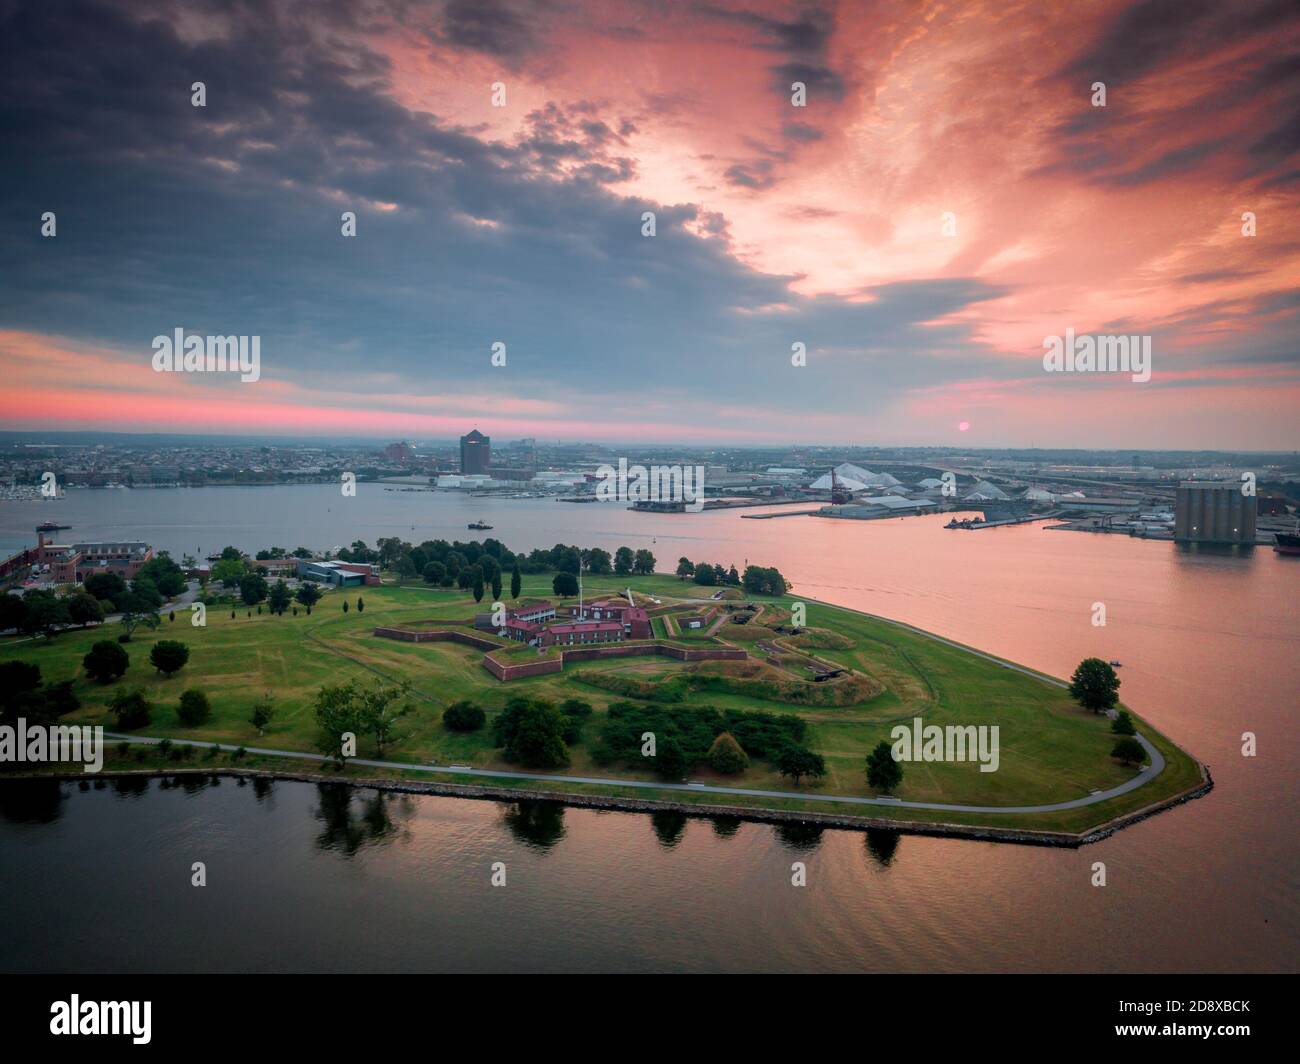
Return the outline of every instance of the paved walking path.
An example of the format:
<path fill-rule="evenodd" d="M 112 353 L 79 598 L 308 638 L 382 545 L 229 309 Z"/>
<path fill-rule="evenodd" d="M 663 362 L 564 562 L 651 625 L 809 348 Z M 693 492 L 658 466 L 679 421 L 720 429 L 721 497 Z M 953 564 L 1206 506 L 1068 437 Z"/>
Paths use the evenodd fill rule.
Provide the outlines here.
<path fill-rule="evenodd" d="M 468 766 L 429 765 L 358 758 L 349 759 L 348 764 L 367 767 L 481 778 L 494 778 L 624 787 L 645 790 L 769 798 L 792 798 L 818 802 L 956 812 L 1022 814 L 1060 811 L 1092 805 L 1130 792 L 1156 776 L 1164 769 L 1165 762 L 1160 752 L 1139 734 L 1138 739 L 1151 759 L 1151 765 L 1117 787 L 1064 802 L 1033 806 L 987 806 L 916 802 L 890 798 L 828 795 L 824 793 L 725 787 L 705 784 L 671 783 L 473 768 Z M 326 762 L 334 759 L 318 753 L 244 747 L 251 754 Z M 106 732 L 107 737 L 148 744 L 161 742 L 158 738 Z M 172 739 L 173 744 L 209 748 L 219 744 L 231 749 L 231 745 L 197 740 Z"/>

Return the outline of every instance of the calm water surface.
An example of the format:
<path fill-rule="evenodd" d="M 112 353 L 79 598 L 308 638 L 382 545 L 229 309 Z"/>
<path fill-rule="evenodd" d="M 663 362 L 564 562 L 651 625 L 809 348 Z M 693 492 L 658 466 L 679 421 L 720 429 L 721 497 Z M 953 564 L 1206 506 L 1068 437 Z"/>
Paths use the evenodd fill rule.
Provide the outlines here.
<path fill-rule="evenodd" d="M 1184 552 L 1170 544 L 1021 527 L 975 532 L 945 531 L 935 517 L 859 523 L 799 517 L 745 521 L 737 512 L 646 516 L 606 506 L 389 491 L 363 484 L 357 499 L 342 499 L 334 486 L 77 492 L 56 503 L 0 503 L 0 543 L 22 545 L 38 520 L 57 519 L 77 538 L 143 538 L 178 555 L 233 545 L 333 547 L 360 538 L 470 538 L 465 524 L 482 516 L 513 549 L 555 544 L 650 547 L 668 569 L 679 557 L 778 565 L 803 594 L 896 618 L 1061 676 L 1088 654 L 1123 660 L 1123 698 L 1213 769 L 1213 793 L 1076 852 L 843 831 L 797 834 L 760 825 L 446 799 L 337 794 L 301 784 L 161 788 L 123 794 L 111 787 L 0 788 L 0 967 L 7 969 L 674 970 L 926 971 L 1297 970 L 1300 953 L 1297 696 L 1300 691 L 1300 562 L 1261 549 L 1247 555 Z M 206 861 L 209 887 L 190 887 L 190 864 Z M 790 863 L 807 863 L 809 886 L 790 887 Z M 1108 887 L 1089 886 L 1092 862 L 1107 863 Z M 1242 732 L 1258 735 L 1259 757 L 1241 758 Z M 492 862 L 507 863 L 507 887 L 489 886 Z M 1092 603 L 1106 603 L 1108 626 L 1091 626 Z"/>

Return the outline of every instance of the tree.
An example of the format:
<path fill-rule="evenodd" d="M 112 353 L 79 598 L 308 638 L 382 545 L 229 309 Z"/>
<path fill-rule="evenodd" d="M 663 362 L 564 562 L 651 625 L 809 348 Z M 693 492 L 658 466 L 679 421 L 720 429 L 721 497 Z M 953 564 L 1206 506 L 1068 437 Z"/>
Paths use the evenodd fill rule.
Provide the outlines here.
<path fill-rule="evenodd" d="M 683 556 L 679 560 L 676 570 L 676 575 L 683 580 L 687 577 L 694 575 L 695 567 L 691 560 Z"/>
<path fill-rule="evenodd" d="M 1101 712 L 1112 708 L 1117 704 L 1120 681 L 1113 668 L 1105 661 L 1096 657 L 1083 660 L 1075 670 L 1069 688 L 1070 695 L 1085 708 L 1095 712 Z"/>
<path fill-rule="evenodd" d="M 101 683 L 108 683 L 124 675 L 129 665 L 129 656 L 122 646 L 112 640 L 102 640 L 94 643 L 82 660 L 83 669 L 89 677 Z"/>
<path fill-rule="evenodd" d="M 364 602 L 362 597 L 358 596 L 356 607 L 357 611 L 360 613 L 364 612 Z"/>
<path fill-rule="evenodd" d="M 390 687 L 377 682 L 372 688 L 357 690 L 357 698 L 359 705 L 358 722 L 364 730 L 373 736 L 379 757 L 383 756 L 385 744 L 393 740 L 392 734 L 397 721 L 408 714 L 412 708 L 406 700 L 409 693 L 409 684 Z"/>
<path fill-rule="evenodd" d="M 405 581 L 417 575 L 416 567 L 411 557 L 407 554 L 400 554 L 393 563 L 392 568 L 397 578 L 397 583 L 400 587 Z"/>
<path fill-rule="evenodd" d="M 72 622 L 66 602 L 55 597 L 52 591 L 34 590 L 26 593 L 23 598 L 24 612 L 19 626 L 20 630 L 29 635 L 43 635 L 48 639 L 52 639 L 57 628 L 68 626 Z"/>
<path fill-rule="evenodd" d="M 303 581 L 298 588 L 295 596 L 298 602 L 305 606 L 310 611 L 311 607 L 319 601 L 322 596 L 322 592 L 315 582 Z"/>
<path fill-rule="evenodd" d="M 205 693 L 198 689 L 189 689 L 182 693 L 178 707 L 178 718 L 183 725 L 191 727 L 201 725 L 209 719 L 210 713 L 210 703 Z"/>
<path fill-rule="evenodd" d="M 1120 710 L 1111 725 L 1111 731 L 1115 734 L 1125 736 L 1134 736 L 1136 731 L 1132 718 L 1128 711 L 1124 710 Z"/>
<path fill-rule="evenodd" d="M 113 573 L 94 573 L 86 577 L 82 585 L 84 591 L 99 600 L 113 603 L 127 591 L 126 583 L 120 575 Z"/>
<path fill-rule="evenodd" d="M 139 576 L 132 581 L 130 591 L 148 610 L 156 611 L 163 605 L 163 596 L 150 578 Z"/>
<path fill-rule="evenodd" d="M 800 783 L 803 777 L 821 778 L 826 772 L 824 760 L 821 755 L 798 745 L 788 744 L 777 754 L 776 765 L 780 774 L 791 778 L 797 787 Z"/>
<path fill-rule="evenodd" d="M 355 755 L 355 735 L 362 730 L 355 680 L 343 684 L 325 685 L 316 694 L 314 707 L 315 717 L 318 729 L 317 747 L 323 754 L 333 757 L 340 770 L 346 764 L 347 758 Z M 351 735 L 353 742 L 347 741 Z"/>
<path fill-rule="evenodd" d="M 563 737 L 566 724 L 565 718 L 552 703 L 516 697 L 512 699 L 494 722 L 494 738 L 496 745 L 504 747 L 504 756 L 507 761 L 517 762 L 528 768 L 550 769 L 562 767 L 568 763 L 568 752 Z"/>
<path fill-rule="evenodd" d="M 1141 743 L 1135 737 L 1122 737 L 1114 745 L 1110 756 L 1118 759 L 1126 765 L 1141 764 L 1146 758 L 1146 752 Z"/>
<path fill-rule="evenodd" d="M 0 592 L 0 631 L 22 628 L 26 612 L 25 605 L 20 597 L 6 593 Z"/>
<path fill-rule="evenodd" d="M 521 591 L 522 577 L 518 559 L 516 557 L 512 570 L 510 590 L 512 599 L 517 600 Z"/>
<path fill-rule="evenodd" d="M 571 597 L 577 594 L 579 589 L 577 577 L 572 573 L 562 572 L 556 575 L 553 580 L 553 593 L 563 598 Z"/>
<path fill-rule="evenodd" d="M 348 600 L 344 599 L 342 602 L 342 612 L 346 614 L 349 610 L 350 606 Z"/>
<path fill-rule="evenodd" d="M 481 729 L 486 722 L 486 714 L 480 707 L 467 701 L 458 701 L 447 708 L 443 714 L 443 724 L 449 730 L 459 732 L 472 732 Z"/>
<path fill-rule="evenodd" d="M 169 677 L 181 669 L 187 662 L 189 658 L 189 650 L 186 644 L 173 640 L 160 640 L 150 649 L 150 660 L 157 670 L 165 676 Z"/>
<path fill-rule="evenodd" d="M 657 743 L 656 754 L 654 760 L 656 773 L 666 780 L 679 781 L 683 779 L 689 769 L 689 763 L 684 750 L 679 740 L 671 736 L 664 738 Z"/>
<path fill-rule="evenodd" d="M 500 601 L 502 594 L 502 576 L 500 570 L 497 569 L 492 579 L 492 596 L 494 601 Z"/>
<path fill-rule="evenodd" d="M 228 558 L 224 557 L 220 560 L 214 563 L 211 570 L 211 579 L 219 581 L 228 589 L 236 587 L 246 573 L 246 566 L 241 558 Z"/>
<path fill-rule="evenodd" d="M 749 767 L 749 757 L 737 741 L 728 731 L 717 734 L 708 752 L 707 760 L 710 767 L 721 774 L 732 775 L 743 773 Z"/>
<path fill-rule="evenodd" d="M 121 621 L 128 642 L 137 627 L 142 626 L 151 629 L 156 629 L 160 623 L 159 619 L 147 597 L 136 590 L 132 590 L 123 595 L 119 604 Z"/>
<path fill-rule="evenodd" d="M 866 774 L 868 785 L 876 790 L 888 793 L 896 789 L 903 779 L 903 769 L 901 763 L 893 757 L 892 746 L 882 739 L 866 758 Z"/>
<path fill-rule="evenodd" d="M 633 572 L 642 575 L 649 575 L 654 573 L 656 560 L 653 554 L 647 549 L 641 549 L 636 551 L 633 565 Z"/>
<path fill-rule="evenodd" d="M 585 559 L 590 573 L 597 575 L 606 575 L 612 571 L 611 558 L 610 553 L 600 548 L 592 548 L 586 552 Z"/>
<path fill-rule="evenodd" d="M 96 598 L 82 590 L 68 596 L 65 600 L 71 623 L 82 626 L 94 623 L 101 623 L 104 618 L 104 611 L 102 606 Z"/>
<path fill-rule="evenodd" d="M 148 579 L 161 594 L 170 598 L 180 594 L 186 590 L 187 582 L 184 572 L 165 550 L 160 552 L 144 564 L 136 574 L 136 579 Z"/>
<path fill-rule="evenodd" d="M 274 717 L 274 703 L 270 693 L 266 693 L 253 703 L 251 714 L 249 721 L 258 731 L 258 735 L 262 736 L 266 728 Z"/>
<path fill-rule="evenodd" d="M 565 719 L 565 728 L 563 736 L 565 743 L 571 745 L 580 741 L 583 726 L 585 722 L 593 713 L 593 707 L 582 699 L 570 698 L 563 701 L 558 708 Z"/>
<path fill-rule="evenodd" d="M 472 589 L 473 596 L 476 603 L 482 600 L 484 593 L 484 582 L 481 567 L 475 566 L 474 569 L 475 574 Z"/>
<path fill-rule="evenodd" d="M 624 546 L 617 549 L 614 556 L 614 568 L 616 574 L 625 575 L 632 573 L 635 557 L 630 548 Z"/>
<path fill-rule="evenodd" d="M 430 561 L 425 565 L 422 575 L 424 581 L 428 584 L 436 586 L 441 585 L 447 577 L 447 567 L 441 561 Z"/>
<path fill-rule="evenodd" d="M 747 565 L 740 584 L 747 593 L 777 596 L 785 593 L 790 586 L 778 569 Z"/>
<path fill-rule="evenodd" d="M 694 567 L 694 571 L 693 580 L 695 584 L 702 586 L 715 586 L 717 582 L 715 570 L 711 564 L 705 563 L 700 563 Z"/>
<path fill-rule="evenodd" d="M 282 615 L 289 607 L 292 601 L 292 595 L 284 579 L 278 579 L 268 592 L 268 605 L 273 614 Z"/>
<path fill-rule="evenodd" d="M 151 719 L 152 705 L 140 689 L 129 690 L 119 687 L 108 707 L 117 718 L 119 730 L 130 730 L 148 725 Z"/>
<path fill-rule="evenodd" d="M 239 591 L 241 599 L 246 606 L 254 606 L 266 599 L 268 594 L 268 586 L 265 577 L 259 572 L 248 572 L 239 581 Z"/>

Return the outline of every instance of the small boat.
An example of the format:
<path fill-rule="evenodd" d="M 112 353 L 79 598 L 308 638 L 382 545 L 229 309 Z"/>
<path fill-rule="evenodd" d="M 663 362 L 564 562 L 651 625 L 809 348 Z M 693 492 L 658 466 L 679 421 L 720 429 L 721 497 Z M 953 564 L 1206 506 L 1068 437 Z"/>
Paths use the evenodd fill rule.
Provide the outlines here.
<path fill-rule="evenodd" d="M 1109 662 L 1110 665 L 1114 667 L 1122 667 L 1122 663 L 1118 660 L 1112 658 Z"/>
<path fill-rule="evenodd" d="M 1300 555 L 1300 534 L 1275 532 L 1275 542 L 1274 551 L 1280 554 L 1293 554 Z"/>
<path fill-rule="evenodd" d="M 491 530 L 493 526 L 480 520 L 472 523 L 469 523 L 467 527 L 471 530 Z"/>

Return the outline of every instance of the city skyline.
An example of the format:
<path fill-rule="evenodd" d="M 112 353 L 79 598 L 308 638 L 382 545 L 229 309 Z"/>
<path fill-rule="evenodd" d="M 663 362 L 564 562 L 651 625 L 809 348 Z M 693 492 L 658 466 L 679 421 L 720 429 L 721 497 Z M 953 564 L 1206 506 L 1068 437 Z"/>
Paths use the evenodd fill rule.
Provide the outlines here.
<path fill-rule="evenodd" d="M 848 445 L 1158 449 L 1295 450 L 1300 374 L 1296 353 L 1298 75 L 1286 52 L 1300 40 L 1300 23 L 1285 5 L 1258 3 L 1232 9 L 1121 0 L 1043 14 L 1034 5 L 576 5 L 561 15 L 503 3 L 373 6 L 362 13 L 281 3 L 159 7 L 145 20 L 124 3 L 4 12 L 0 110 L 5 119 L 0 315 L 1 429 L 454 439 L 476 421 L 488 436 L 741 446 L 799 440 Z M 1152 337 L 1152 378 L 1043 372 L 1043 339 L 1069 332 Z M 152 339 L 174 332 L 261 337 L 261 376 L 154 372 Z M 56 214 L 56 236 L 41 236 L 44 212 Z M 356 213 L 356 237 L 341 235 L 346 211 Z M 807 365 L 790 364 L 794 343 L 806 345 Z"/>

